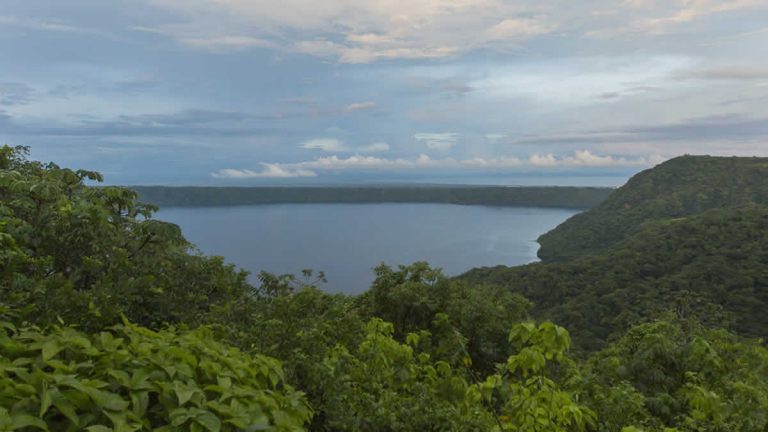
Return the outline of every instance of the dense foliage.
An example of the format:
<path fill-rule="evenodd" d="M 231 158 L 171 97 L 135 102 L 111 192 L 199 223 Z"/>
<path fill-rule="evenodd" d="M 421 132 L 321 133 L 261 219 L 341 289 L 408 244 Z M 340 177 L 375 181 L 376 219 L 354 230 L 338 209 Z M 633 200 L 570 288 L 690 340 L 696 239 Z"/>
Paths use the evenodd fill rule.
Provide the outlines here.
<path fill-rule="evenodd" d="M 727 326 L 746 336 L 767 337 L 768 317 L 764 312 L 768 306 L 768 243 L 765 238 L 768 228 L 768 207 L 751 206 L 742 208 L 710 210 L 699 215 L 650 223 L 624 241 L 598 254 L 562 263 L 540 263 L 519 267 L 502 267 L 475 269 L 463 276 L 470 282 L 496 283 L 524 296 L 534 303 L 533 316 L 555 319 L 572 330 L 581 348 L 600 349 L 610 337 L 620 335 L 632 325 L 671 310 L 684 317 L 693 315 L 712 325 Z"/>
<path fill-rule="evenodd" d="M 315 286 L 325 278 L 308 270 L 300 277 L 262 273 L 253 287 L 242 273 L 218 258 L 202 256 L 184 239 L 178 227 L 152 219 L 153 207 L 139 203 L 135 193 L 124 188 L 87 186 L 86 181 L 101 181 L 101 175 L 26 160 L 26 148 L 0 148 L 0 430 L 86 430 L 94 432 L 146 430 L 487 431 L 547 432 L 608 431 L 764 431 L 768 426 L 768 349 L 743 335 L 763 335 L 767 253 L 761 236 L 768 228 L 768 210 L 758 206 L 715 210 L 691 217 L 658 220 L 633 229 L 603 252 L 564 263 L 477 270 L 454 280 L 422 262 L 395 268 L 380 266 L 371 289 L 361 296 L 330 295 Z M 569 331 L 543 319 L 569 324 L 579 350 L 572 355 Z M 736 333 L 715 327 L 729 325 Z"/>
<path fill-rule="evenodd" d="M 641 229 L 644 222 L 683 217 L 718 208 L 731 208 L 753 204 L 768 205 L 768 158 L 727 158 L 703 156 L 683 156 L 668 161 L 654 168 L 637 174 L 597 207 L 573 217 L 538 239 L 541 245 L 539 256 L 545 261 L 562 261 L 602 251 Z"/>
<path fill-rule="evenodd" d="M 162 206 L 209 206 L 295 203 L 435 203 L 565 208 L 582 209 L 594 207 L 607 198 L 614 189 L 593 187 L 511 187 L 489 186 L 376 186 L 354 187 L 350 186 L 328 187 L 169 187 L 159 186 L 135 186 L 130 188 L 137 192 L 143 201 Z"/>
<path fill-rule="evenodd" d="M 261 356 L 249 356 L 215 341 L 208 330 L 181 333 L 170 330 L 157 333 L 133 325 L 119 326 L 89 336 L 68 327 L 57 327 L 45 334 L 34 328 L 17 329 L 6 323 L 0 331 L 0 428 L 14 430 L 27 427 L 46 430 L 131 431 L 157 431 L 192 430 L 216 432 L 250 429 L 282 431 L 299 431 L 312 414 L 302 395 L 284 384 L 282 370 L 277 360 Z"/>
<path fill-rule="evenodd" d="M 56 323 L 60 319 L 67 323 L 77 323 L 85 329 L 99 329 L 106 325 L 118 323 L 121 314 L 135 323 L 155 328 L 165 323 L 198 323 L 215 306 L 240 297 L 248 290 L 245 273 L 235 271 L 220 258 L 211 258 L 189 253 L 191 246 L 182 236 L 178 226 L 150 219 L 154 207 L 139 203 L 134 192 L 118 187 L 86 187 L 85 180 L 101 181 L 101 176 L 94 172 L 61 168 L 55 165 L 26 161 L 24 148 L 0 148 L 0 238 L 4 246 L 1 256 L 0 296 L 6 304 L 23 312 L 23 318 L 41 325 Z"/>

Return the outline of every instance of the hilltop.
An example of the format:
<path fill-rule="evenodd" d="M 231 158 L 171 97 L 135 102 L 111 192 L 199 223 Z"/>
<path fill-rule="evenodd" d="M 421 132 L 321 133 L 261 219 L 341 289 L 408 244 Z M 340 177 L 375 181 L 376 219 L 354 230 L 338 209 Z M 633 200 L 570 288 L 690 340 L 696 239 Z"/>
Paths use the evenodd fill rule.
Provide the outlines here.
<path fill-rule="evenodd" d="M 753 158 L 697 156 L 683 156 L 671 160 L 636 175 L 595 208 L 573 217 L 539 238 L 540 247 L 539 256 L 545 262 L 569 260 L 594 253 L 602 252 L 631 235 L 638 232 L 645 222 L 695 215 L 710 209 L 731 208 L 752 204 L 768 204 L 768 158 Z"/>

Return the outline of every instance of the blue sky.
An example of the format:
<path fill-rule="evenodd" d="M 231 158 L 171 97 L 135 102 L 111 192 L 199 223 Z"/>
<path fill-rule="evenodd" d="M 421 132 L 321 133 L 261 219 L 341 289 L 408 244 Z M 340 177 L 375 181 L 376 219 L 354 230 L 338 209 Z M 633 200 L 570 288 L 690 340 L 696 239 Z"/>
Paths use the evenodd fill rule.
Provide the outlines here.
<path fill-rule="evenodd" d="M 63 165 L 101 170 L 112 184 L 310 184 L 348 182 L 424 182 L 530 184 L 616 184 L 635 172 L 680 154 L 768 155 L 768 0 L 586 0 L 582 1 L 524 0 L 129 0 L 0 0 L 0 143 L 32 146 L 34 157 Z"/>

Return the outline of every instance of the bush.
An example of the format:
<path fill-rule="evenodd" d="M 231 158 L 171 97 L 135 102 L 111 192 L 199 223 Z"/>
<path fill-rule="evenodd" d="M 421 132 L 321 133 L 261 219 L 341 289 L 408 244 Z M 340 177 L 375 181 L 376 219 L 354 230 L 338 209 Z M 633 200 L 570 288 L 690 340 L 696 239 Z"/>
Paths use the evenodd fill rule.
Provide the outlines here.
<path fill-rule="evenodd" d="M 264 356 L 249 356 L 236 349 L 216 342 L 206 328 L 185 332 L 170 330 L 155 332 L 130 324 L 122 325 L 94 335 L 87 335 L 69 327 L 57 327 L 46 333 L 34 328 L 16 329 L 12 324 L 2 324 L 0 331 L 0 430 L 112 431 L 175 430 L 204 431 L 258 430 L 287 431 L 301 430 L 312 414 L 303 395 L 284 383 L 280 361 Z"/>

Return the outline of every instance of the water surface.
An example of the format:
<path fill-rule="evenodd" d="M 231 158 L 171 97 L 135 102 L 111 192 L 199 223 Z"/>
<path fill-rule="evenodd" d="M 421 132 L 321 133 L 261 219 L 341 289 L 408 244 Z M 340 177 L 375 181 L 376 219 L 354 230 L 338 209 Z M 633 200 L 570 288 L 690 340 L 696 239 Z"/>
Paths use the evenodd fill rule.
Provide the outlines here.
<path fill-rule="evenodd" d="M 441 268 L 449 275 L 457 275 L 477 266 L 516 265 L 536 261 L 537 237 L 575 214 L 576 210 L 451 205 L 447 204 L 385 204 L 285 204 L 229 207 L 181 208 L 165 208 L 157 213 L 156 218 L 180 224 L 185 236 L 207 254 L 224 256 L 226 260 L 255 274 L 261 270 L 277 273 L 297 273 L 306 268 L 325 271 L 328 282 L 323 288 L 332 292 L 358 293 L 367 290 L 373 278 L 372 268 L 383 262 L 390 265 L 407 264 L 422 260 Z"/>

